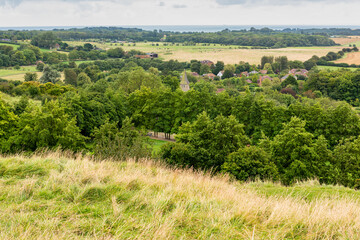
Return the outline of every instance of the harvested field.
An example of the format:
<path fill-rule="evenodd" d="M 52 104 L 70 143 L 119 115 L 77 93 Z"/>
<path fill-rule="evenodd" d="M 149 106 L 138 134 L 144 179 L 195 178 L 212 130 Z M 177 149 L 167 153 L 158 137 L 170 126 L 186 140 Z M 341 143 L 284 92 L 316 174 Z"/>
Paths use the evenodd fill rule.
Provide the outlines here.
<path fill-rule="evenodd" d="M 249 62 L 251 64 L 258 64 L 261 62 L 261 58 L 266 55 L 270 55 L 275 57 L 282 56 L 287 56 L 289 60 L 295 60 L 306 61 L 314 55 L 322 56 L 326 55 L 330 51 L 339 51 L 341 47 L 314 48 L 294 48 L 272 49 L 236 49 L 216 50 L 212 51 L 192 52 L 185 51 L 183 50 L 175 51 L 170 55 L 159 55 L 166 60 L 175 59 L 181 61 L 189 61 L 193 59 L 200 59 L 198 60 L 207 59 L 215 62 L 218 61 L 223 61 L 227 64 L 233 64 L 238 63 L 241 61 Z"/>
<path fill-rule="evenodd" d="M 343 48 L 342 46 L 328 47 L 297 47 L 277 49 L 252 49 L 249 47 L 244 47 L 232 45 L 208 44 L 197 44 L 194 46 L 183 46 L 180 44 L 160 43 L 154 42 L 139 42 L 135 44 L 123 44 L 123 46 L 118 43 L 103 43 L 89 42 L 101 48 L 106 49 L 120 47 L 127 51 L 133 50 L 138 50 L 146 53 L 150 52 L 154 52 L 158 53 L 160 58 L 167 60 L 189 61 L 195 59 L 199 60 L 224 61 L 225 64 L 233 64 L 238 63 L 241 61 L 249 62 L 251 64 L 260 64 L 261 58 L 266 55 L 279 56 L 287 56 L 291 60 L 295 60 L 306 61 L 314 55 L 321 56 L 325 56 L 328 52 L 333 51 L 337 52 Z M 82 45 L 87 42 L 67 42 L 71 46 Z"/>
<path fill-rule="evenodd" d="M 349 36 L 347 37 L 337 38 L 333 38 L 331 39 L 335 41 L 335 43 L 343 45 L 352 44 L 360 41 L 360 36 Z"/>
<path fill-rule="evenodd" d="M 360 52 L 351 52 L 353 53 L 349 53 L 345 56 L 346 57 L 338 60 L 334 62 L 336 63 L 342 63 L 353 64 L 360 65 Z"/>

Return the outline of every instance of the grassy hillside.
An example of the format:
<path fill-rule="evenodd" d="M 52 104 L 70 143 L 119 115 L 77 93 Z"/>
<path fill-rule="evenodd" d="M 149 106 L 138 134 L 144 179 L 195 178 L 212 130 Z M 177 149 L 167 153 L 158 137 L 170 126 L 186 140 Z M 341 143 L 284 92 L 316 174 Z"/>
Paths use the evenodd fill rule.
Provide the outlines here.
<path fill-rule="evenodd" d="M 340 187 L 320 186 L 314 181 L 287 188 L 271 183 L 256 183 L 242 184 L 229 181 L 227 177 L 210 177 L 206 174 L 180 170 L 172 170 L 150 161 L 136 163 L 130 160 L 126 162 L 94 162 L 85 157 L 69 158 L 62 155 L 55 153 L 27 158 L 20 156 L 0 158 L 0 239 L 360 239 L 360 194 L 356 191 Z"/>

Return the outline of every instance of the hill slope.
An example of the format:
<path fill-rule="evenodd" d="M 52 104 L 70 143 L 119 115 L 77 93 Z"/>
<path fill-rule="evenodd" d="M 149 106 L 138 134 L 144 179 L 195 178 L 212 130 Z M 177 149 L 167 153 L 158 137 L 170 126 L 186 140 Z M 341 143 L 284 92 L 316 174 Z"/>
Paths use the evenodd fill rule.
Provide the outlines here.
<path fill-rule="evenodd" d="M 356 191 L 340 187 L 323 186 L 310 182 L 287 188 L 272 183 L 256 183 L 242 184 L 229 182 L 225 176 L 212 178 L 202 173 L 194 173 L 190 171 L 172 170 L 150 161 L 136 163 L 132 161 L 115 163 L 109 161 L 97 162 L 81 157 L 73 159 L 54 153 L 53 154 L 28 158 L 20 156 L 0 158 L 0 239 L 223 239 L 360 239 L 360 194 Z"/>

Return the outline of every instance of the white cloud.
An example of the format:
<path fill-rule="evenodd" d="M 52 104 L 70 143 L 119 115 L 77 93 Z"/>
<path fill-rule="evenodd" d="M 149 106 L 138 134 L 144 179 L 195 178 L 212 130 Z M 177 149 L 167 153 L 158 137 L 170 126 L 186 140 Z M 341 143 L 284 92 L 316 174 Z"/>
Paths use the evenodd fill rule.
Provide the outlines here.
<path fill-rule="evenodd" d="M 0 27 L 17 26 L 90 26 L 107 25 L 117 26 L 128 25 L 245 25 L 287 25 L 291 24 L 298 25 L 360 25 L 360 21 L 357 16 L 360 3 L 354 0 L 345 0 L 341 2 L 333 0 L 304 0 L 300 1 L 290 0 L 201 0 L 194 1 L 190 0 L 49 0 L 0 0 Z"/>

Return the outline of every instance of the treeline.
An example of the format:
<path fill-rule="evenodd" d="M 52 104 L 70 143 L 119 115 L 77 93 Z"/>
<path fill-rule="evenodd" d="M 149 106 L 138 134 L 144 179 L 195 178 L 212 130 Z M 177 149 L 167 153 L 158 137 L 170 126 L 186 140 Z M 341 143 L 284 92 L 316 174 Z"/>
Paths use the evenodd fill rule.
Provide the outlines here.
<path fill-rule="evenodd" d="M 182 43 L 188 42 L 201 43 L 212 43 L 232 45 L 251 46 L 278 48 L 293 46 L 331 46 L 335 45 L 334 41 L 325 36 L 287 33 L 266 28 L 262 29 L 257 29 L 253 28 L 249 30 L 233 31 L 226 30 L 214 33 L 195 32 L 181 33 L 177 32 L 149 31 L 134 28 L 102 27 L 87 27 L 89 28 L 70 29 L 68 30 L 56 29 L 52 31 L 0 31 L 0 39 L 9 39 L 13 41 L 20 40 L 27 40 L 32 39 L 32 44 L 36 46 L 47 47 L 56 43 L 59 39 L 64 40 L 81 40 L 88 39 L 132 41 L 162 41 Z M 44 38 L 39 38 L 39 36 L 47 36 Z"/>
<path fill-rule="evenodd" d="M 57 51 L 43 51 L 38 47 L 28 44 L 21 44 L 19 48 L 15 49 L 10 45 L 0 45 L 0 67 L 8 67 L 30 65 L 34 65 L 40 61 L 41 61 L 47 64 L 59 64 L 63 62 L 69 61 L 86 60 L 103 60 L 111 58 L 117 59 L 118 58 L 131 58 L 139 54 L 145 54 L 139 51 L 133 50 L 126 52 L 120 47 L 106 50 L 97 49 L 89 43 L 83 45 L 88 48 L 80 46 L 70 51 L 69 49 L 69 54 Z"/>
<path fill-rule="evenodd" d="M 346 36 L 359 36 L 360 34 L 360 29 L 342 28 L 321 28 L 303 29 L 297 28 L 293 29 L 289 28 L 287 28 L 281 31 L 289 33 L 308 34 L 316 35 L 333 36 L 337 36 L 341 35 Z"/>
<path fill-rule="evenodd" d="M 262 46 L 272 48 L 297 47 L 302 46 L 331 46 L 336 45 L 334 41 L 326 37 L 317 35 L 307 35 L 287 33 L 280 33 L 276 32 L 269 34 L 248 32 L 228 31 L 221 31 L 223 32 L 211 33 L 191 33 L 173 34 L 169 35 L 166 39 L 167 42 L 184 42 L 207 43 L 212 43 L 232 45 L 251 46 Z"/>
<path fill-rule="evenodd" d="M 20 46 L 18 49 L 14 49 L 11 45 L 0 45 L 0 67 L 22 66 L 27 65 L 34 65 L 38 61 L 43 61 L 50 64 L 58 63 L 62 61 L 67 61 L 68 59 L 67 55 L 63 53 L 55 52 L 44 52 L 39 48 L 32 45 L 25 44 Z"/>

